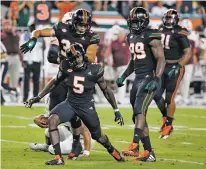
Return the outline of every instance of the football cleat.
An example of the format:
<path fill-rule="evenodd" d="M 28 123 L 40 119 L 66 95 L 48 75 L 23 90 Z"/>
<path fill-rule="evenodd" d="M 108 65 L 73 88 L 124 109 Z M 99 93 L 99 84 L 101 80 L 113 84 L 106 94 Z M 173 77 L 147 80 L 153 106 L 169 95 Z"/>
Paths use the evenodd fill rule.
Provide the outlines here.
<path fill-rule="evenodd" d="M 162 124 L 160 128 L 160 132 L 162 132 L 164 127 L 165 127 L 165 122 L 166 124 L 167 117 L 162 117 Z"/>
<path fill-rule="evenodd" d="M 43 151 L 47 152 L 48 151 L 48 147 L 50 147 L 46 144 L 34 143 L 31 143 L 29 146 L 30 149 L 36 151 Z"/>
<path fill-rule="evenodd" d="M 133 142 L 129 144 L 129 148 L 125 150 L 121 153 L 123 153 L 123 155 L 128 156 L 138 157 L 139 155 L 139 145 L 137 143 L 133 143 Z"/>
<path fill-rule="evenodd" d="M 144 150 L 144 152 L 140 157 L 134 158 L 131 160 L 136 161 L 151 162 L 155 162 L 156 160 L 155 155 L 153 151 L 149 152 L 148 150 Z"/>
<path fill-rule="evenodd" d="M 114 148 L 113 152 L 111 153 L 109 152 L 114 158 L 116 160 L 119 162 L 124 162 L 125 160 L 123 154 L 122 156 L 122 152 L 121 154 L 117 149 Z"/>
<path fill-rule="evenodd" d="M 64 165 L 64 161 L 63 158 L 58 155 L 56 155 L 54 159 L 46 162 L 45 164 L 48 165 Z"/>
<path fill-rule="evenodd" d="M 81 144 L 79 140 L 77 141 L 73 141 L 72 148 L 71 152 L 68 154 L 67 160 L 77 160 L 77 159 L 82 151 L 83 149 Z"/>
<path fill-rule="evenodd" d="M 161 133 L 161 134 L 160 138 L 163 139 L 167 139 L 173 131 L 173 126 L 171 125 L 165 126 L 167 125 L 165 125 Z"/>

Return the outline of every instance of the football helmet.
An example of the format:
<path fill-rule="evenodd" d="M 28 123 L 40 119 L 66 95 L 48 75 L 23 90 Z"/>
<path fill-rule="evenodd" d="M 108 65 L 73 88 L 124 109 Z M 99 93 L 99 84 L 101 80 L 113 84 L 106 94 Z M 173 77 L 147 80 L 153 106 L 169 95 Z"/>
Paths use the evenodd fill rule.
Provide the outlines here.
<path fill-rule="evenodd" d="M 131 33 L 140 33 L 148 26 L 149 22 L 149 14 L 146 9 L 145 9 L 141 7 L 137 7 L 133 8 L 130 12 L 129 16 L 127 20 L 128 26 Z"/>
<path fill-rule="evenodd" d="M 87 58 L 85 51 L 83 47 L 80 43 L 73 43 L 70 47 L 66 52 L 66 56 L 69 63 L 69 66 L 74 70 L 81 70 L 84 66 L 85 61 Z"/>
<path fill-rule="evenodd" d="M 90 12 L 84 9 L 80 9 L 76 10 L 73 14 L 72 19 L 72 24 L 77 34 L 85 34 L 85 32 L 89 31 L 91 27 L 92 20 L 92 16 L 91 16 Z"/>
<path fill-rule="evenodd" d="M 179 20 L 179 16 L 176 10 L 172 9 L 171 9 L 167 10 L 167 11 L 164 15 L 162 21 L 163 21 L 163 25 L 168 28 L 172 28 L 176 25 L 178 24 Z"/>

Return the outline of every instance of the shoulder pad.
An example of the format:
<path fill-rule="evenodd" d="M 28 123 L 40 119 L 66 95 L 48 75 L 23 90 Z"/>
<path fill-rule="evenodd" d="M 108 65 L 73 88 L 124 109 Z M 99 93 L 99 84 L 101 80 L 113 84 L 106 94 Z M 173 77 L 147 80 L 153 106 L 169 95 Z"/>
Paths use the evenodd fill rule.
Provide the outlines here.
<path fill-rule="evenodd" d="M 90 38 L 90 43 L 93 44 L 98 44 L 100 42 L 100 38 L 99 34 L 98 34 L 94 32 L 90 32 L 89 34 Z"/>
<path fill-rule="evenodd" d="M 91 74 L 87 74 L 97 80 L 101 77 L 103 76 L 104 72 L 104 68 L 99 64 L 95 63 L 91 63 L 90 66 L 90 68 Z"/>
<path fill-rule="evenodd" d="M 61 28 L 62 24 L 63 25 L 65 24 L 61 22 L 56 22 L 58 23 L 54 24 L 53 28 L 55 31 Z"/>
<path fill-rule="evenodd" d="M 187 29 L 182 27 L 178 25 L 176 26 L 175 26 L 174 30 L 176 34 L 178 34 L 180 36 L 188 36 L 189 34 L 188 30 Z"/>
<path fill-rule="evenodd" d="M 59 65 L 59 70 L 63 73 L 69 73 L 69 71 L 67 71 L 71 69 L 70 68 L 66 59 L 63 59 Z M 71 71 L 72 73 L 72 68 Z"/>
<path fill-rule="evenodd" d="M 148 31 L 149 35 L 149 38 L 156 39 L 162 40 L 161 39 L 161 34 L 158 29 L 150 29 L 149 33 Z"/>

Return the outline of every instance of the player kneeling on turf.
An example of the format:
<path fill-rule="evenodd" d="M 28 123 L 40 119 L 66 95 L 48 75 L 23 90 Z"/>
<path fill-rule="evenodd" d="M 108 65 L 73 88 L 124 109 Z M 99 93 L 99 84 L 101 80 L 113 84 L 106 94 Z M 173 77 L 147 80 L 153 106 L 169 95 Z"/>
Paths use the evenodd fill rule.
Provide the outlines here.
<path fill-rule="evenodd" d="M 67 59 L 64 59 L 60 64 L 59 71 L 57 75 L 56 79 L 52 79 L 39 95 L 39 96 L 33 98 L 26 102 L 26 107 L 31 107 L 33 104 L 38 102 L 47 94 L 53 89 L 62 81 L 67 78 L 68 82 L 68 88 L 69 92 L 66 100 L 59 104 L 54 108 L 50 111 L 50 115 L 48 123 L 51 141 L 55 151 L 55 158 L 45 163 L 47 165 L 60 165 L 64 164 L 60 147 L 59 132 L 57 126 L 62 123 L 70 121 L 76 116 L 80 118 L 89 130 L 91 134 L 92 138 L 104 146 L 111 155 L 118 161 L 124 161 L 124 158 L 120 152 L 115 148 L 111 144 L 107 136 L 102 133 L 98 116 L 95 108 L 93 94 L 95 85 L 97 83 L 103 92 L 105 97 L 112 106 L 114 110 L 115 119 L 120 125 L 124 124 L 123 118 L 117 106 L 116 101 L 114 95 L 109 87 L 107 87 L 106 82 L 103 76 L 104 71 L 100 64 L 92 64 L 87 61 L 87 57 L 83 48 L 81 44 L 75 43 L 70 46 L 70 49 L 66 53 Z M 67 159 L 72 160 L 77 159 L 81 151 L 79 143 L 80 135 L 74 135 L 74 138 L 72 146 L 72 150 Z"/>
<path fill-rule="evenodd" d="M 54 154 L 54 150 L 52 144 L 51 146 L 51 142 L 48 129 L 48 118 L 49 114 L 43 114 L 45 115 L 40 115 L 35 117 L 34 119 L 34 123 L 40 127 L 42 128 L 46 128 L 45 131 L 45 142 L 44 144 L 36 143 L 31 143 L 29 147 L 33 150 L 38 151 L 47 151 L 52 154 Z M 60 139 L 60 146 L 62 154 L 68 154 L 71 152 L 73 140 L 72 130 L 70 122 L 66 122 L 68 123 L 64 123 L 63 126 L 58 126 L 59 133 Z M 91 139 L 91 135 L 90 133 L 84 124 L 82 124 L 81 131 L 81 136 L 83 136 L 80 141 L 84 151 L 82 153 L 81 157 L 87 157 L 90 155 L 90 151 L 91 149 L 94 145 L 94 140 Z"/>

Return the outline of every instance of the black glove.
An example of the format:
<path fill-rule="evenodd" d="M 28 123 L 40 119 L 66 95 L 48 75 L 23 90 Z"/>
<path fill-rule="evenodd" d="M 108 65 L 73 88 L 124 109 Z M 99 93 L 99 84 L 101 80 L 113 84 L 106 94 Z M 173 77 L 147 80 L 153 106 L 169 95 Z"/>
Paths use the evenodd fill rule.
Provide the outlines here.
<path fill-rule="evenodd" d="M 125 79 L 122 77 L 121 77 L 117 79 L 116 82 L 117 86 L 120 87 L 124 86 L 124 84 L 123 83 Z"/>
<path fill-rule="evenodd" d="M 180 64 L 176 64 L 178 65 L 174 65 L 170 71 L 169 70 L 168 75 L 168 76 L 170 80 L 173 76 L 176 77 L 182 67 Z"/>
<path fill-rule="evenodd" d="M 155 91 L 158 87 L 160 79 L 157 77 L 156 77 L 151 81 L 149 82 L 145 88 L 145 90 L 149 92 L 149 93 Z"/>
<path fill-rule="evenodd" d="M 41 99 L 41 98 L 42 97 L 38 96 L 36 97 L 35 97 L 25 102 L 24 103 L 26 108 L 31 108 L 34 103 L 38 103 Z"/>
<path fill-rule="evenodd" d="M 35 46 L 37 41 L 37 38 L 34 37 L 32 38 L 27 42 L 20 46 L 20 49 L 24 54 L 28 52 L 29 50 L 31 52 Z"/>
<path fill-rule="evenodd" d="M 118 109 L 116 112 L 115 110 L 115 117 L 114 121 L 117 122 L 118 122 L 118 124 L 122 125 L 120 126 L 124 125 L 124 122 L 123 117 Z"/>

